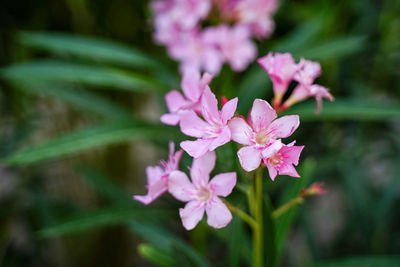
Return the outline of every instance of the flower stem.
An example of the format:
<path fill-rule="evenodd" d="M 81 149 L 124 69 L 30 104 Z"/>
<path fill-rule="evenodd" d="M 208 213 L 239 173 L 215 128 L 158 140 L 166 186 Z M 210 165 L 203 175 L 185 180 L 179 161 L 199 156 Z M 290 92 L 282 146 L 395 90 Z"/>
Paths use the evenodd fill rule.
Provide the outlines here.
<path fill-rule="evenodd" d="M 253 207 L 252 211 L 256 222 L 256 226 L 253 230 L 253 267 L 262 267 L 263 265 L 263 209 L 262 186 L 262 168 L 258 168 L 256 172 L 253 183 Z"/>
<path fill-rule="evenodd" d="M 303 203 L 304 199 L 304 196 L 300 195 L 292 199 L 274 211 L 273 210 L 272 216 L 273 218 L 277 218 L 295 206 L 300 204 Z"/>
<path fill-rule="evenodd" d="M 249 226 L 253 229 L 257 227 L 256 221 L 249 215 L 245 212 L 239 208 L 233 205 L 226 200 L 223 200 L 226 205 L 230 211 L 234 213 L 244 221 L 249 224 Z"/>

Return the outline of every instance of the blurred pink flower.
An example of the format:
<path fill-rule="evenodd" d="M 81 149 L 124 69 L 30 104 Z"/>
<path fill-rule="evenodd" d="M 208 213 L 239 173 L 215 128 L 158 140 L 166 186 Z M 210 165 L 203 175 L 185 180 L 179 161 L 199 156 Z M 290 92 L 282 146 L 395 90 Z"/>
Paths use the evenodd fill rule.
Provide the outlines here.
<path fill-rule="evenodd" d="M 192 168 L 190 169 L 191 183 L 186 174 L 180 171 L 174 171 L 170 174 L 168 186 L 170 193 L 177 199 L 184 202 L 188 202 L 183 209 L 179 210 L 183 225 L 188 230 L 193 229 L 203 217 L 205 211 L 207 214 L 207 224 L 218 229 L 226 226 L 231 220 L 232 216 L 229 210 L 218 196 L 226 197 L 231 193 L 236 183 L 236 172 L 218 174 L 209 182 L 209 176 L 215 165 L 216 157 L 215 152 L 208 152 L 201 157 L 193 160 Z"/>
<path fill-rule="evenodd" d="M 147 195 L 135 195 L 133 198 L 138 201 L 143 203 L 143 204 L 147 205 L 153 201 L 161 195 L 168 190 L 168 180 L 171 172 L 177 170 L 179 166 L 179 162 L 183 152 L 184 151 L 180 150 L 174 153 L 174 143 L 170 141 L 169 146 L 169 157 L 167 162 L 163 161 L 159 162 L 161 166 L 150 166 L 146 168 L 147 181 L 147 185 L 148 191 Z"/>
<path fill-rule="evenodd" d="M 274 54 L 270 52 L 268 55 L 258 59 L 257 62 L 263 67 L 270 77 L 272 81 L 273 85 L 274 95 L 274 106 L 277 107 L 281 104 L 282 97 L 287 90 L 290 83 L 293 79 L 295 75 L 298 70 L 298 66 L 295 62 L 290 53 L 276 53 Z"/>
<path fill-rule="evenodd" d="M 218 103 L 216 98 L 207 85 L 201 98 L 201 113 L 204 119 L 199 118 L 193 110 L 186 110 L 179 112 L 180 120 L 180 129 L 186 135 L 198 138 L 196 141 L 187 141 L 181 142 L 181 148 L 187 152 L 192 157 L 197 158 L 203 155 L 208 151 L 212 151 L 216 148 L 223 145 L 231 140 L 231 132 L 227 122 L 233 117 L 236 110 L 238 98 L 235 98 L 229 101 L 222 107 L 221 111 L 218 110 Z"/>
<path fill-rule="evenodd" d="M 169 55 L 181 63 L 180 68 L 183 73 L 187 69 L 196 69 L 199 71 L 205 71 L 214 74 L 218 73 L 222 66 L 224 59 L 222 54 L 216 45 L 216 41 L 205 38 L 204 34 L 196 29 L 189 31 L 180 33 L 179 37 L 175 38 L 175 40 L 169 44 L 168 49 Z"/>
<path fill-rule="evenodd" d="M 154 23 L 156 32 L 156 40 L 162 43 L 167 44 L 174 41 L 177 35 L 181 31 L 189 31 L 196 27 L 200 20 L 205 18 L 211 9 L 211 0 L 204 0 L 200 1 L 196 0 L 157 0 L 152 3 L 152 8 L 155 15 Z"/>
<path fill-rule="evenodd" d="M 241 1 L 237 1 L 237 4 L 235 8 L 236 15 L 238 18 L 238 23 L 245 25 L 247 25 L 258 38 L 264 38 L 269 36 L 273 32 L 274 28 L 274 23 L 271 17 L 276 10 L 278 6 L 277 0 L 243 0 Z"/>
<path fill-rule="evenodd" d="M 262 154 L 264 164 L 267 166 L 271 180 L 274 181 L 277 174 L 282 175 L 288 175 L 294 177 L 300 177 L 293 165 L 297 166 L 299 160 L 300 154 L 304 146 L 294 146 L 295 141 L 288 145 L 282 144 L 281 140 L 277 140 L 263 151 Z"/>
<path fill-rule="evenodd" d="M 248 171 L 252 171 L 259 167 L 260 164 L 263 157 L 262 152 L 276 140 L 281 138 L 285 138 L 291 135 L 296 130 L 299 125 L 299 115 L 289 115 L 276 119 L 277 115 L 274 109 L 265 101 L 260 99 L 256 99 L 253 104 L 250 114 L 250 126 L 243 118 L 235 117 L 229 121 L 229 126 L 231 130 L 232 140 L 245 146 L 238 151 L 238 155 L 240 163 L 244 170 Z"/>
<path fill-rule="evenodd" d="M 329 93 L 329 89 L 319 85 L 313 84 L 315 79 L 321 74 L 321 65 L 317 62 L 309 61 L 301 58 L 299 65 L 299 70 L 296 74 L 294 78 L 299 83 L 294 90 L 292 94 L 289 98 L 284 104 L 284 107 L 287 108 L 298 102 L 302 101 L 312 96 L 316 97 L 317 104 L 316 113 L 319 113 L 322 107 L 322 98 L 326 98 L 331 101 L 334 100 L 333 96 Z"/>
<path fill-rule="evenodd" d="M 204 38 L 210 43 L 215 42 L 218 48 L 221 52 L 225 61 L 229 62 L 233 70 L 238 71 L 242 71 L 246 68 L 248 64 L 252 62 L 256 56 L 257 50 L 255 44 L 251 40 L 251 33 L 248 27 L 243 25 L 229 26 L 225 24 L 217 27 L 209 27 L 204 30 Z"/>
<path fill-rule="evenodd" d="M 199 71 L 192 69 L 188 69 L 183 73 L 183 77 L 181 83 L 181 87 L 183 92 L 183 96 L 178 90 L 173 90 L 166 94 L 165 98 L 167 106 L 169 113 L 165 114 L 161 117 L 161 121 L 166 124 L 171 125 L 177 125 L 179 122 L 179 118 L 178 111 L 183 110 L 193 110 L 198 113 L 201 112 L 201 96 L 206 86 L 208 86 L 213 78 L 212 74 L 204 73 L 201 78 Z"/>

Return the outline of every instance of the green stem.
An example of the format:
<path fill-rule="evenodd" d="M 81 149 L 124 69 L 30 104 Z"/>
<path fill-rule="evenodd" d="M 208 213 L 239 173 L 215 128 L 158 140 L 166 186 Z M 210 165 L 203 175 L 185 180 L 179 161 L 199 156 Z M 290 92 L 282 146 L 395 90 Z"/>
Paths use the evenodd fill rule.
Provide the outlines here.
<path fill-rule="evenodd" d="M 299 204 L 303 203 L 304 199 L 305 198 L 301 195 L 299 195 L 286 203 L 274 211 L 273 210 L 272 216 L 273 218 L 277 218 L 295 206 L 299 205 Z"/>
<path fill-rule="evenodd" d="M 254 217 L 256 222 L 256 226 L 253 230 L 253 267 L 263 267 L 263 230 L 264 232 L 263 225 L 263 211 L 262 178 L 262 168 L 258 168 L 256 172 L 253 183 L 253 209 Z"/>
<path fill-rule="evenodd" d="M 249 224 L 249 226 L 253 229 L 257 227 L 257 224 L 255 220 L 241 209 L 233 205 L 227 201 L 225 200 L 223 200 L 226 205 L 229 209 L 230 211 L 234 213 L 244 221 Z"/>

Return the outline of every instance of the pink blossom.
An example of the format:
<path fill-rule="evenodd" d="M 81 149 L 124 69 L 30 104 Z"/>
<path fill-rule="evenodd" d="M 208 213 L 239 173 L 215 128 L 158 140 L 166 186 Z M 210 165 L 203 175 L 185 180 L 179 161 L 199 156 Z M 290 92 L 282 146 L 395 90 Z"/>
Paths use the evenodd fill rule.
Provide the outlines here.
<path fill-rule="evenodd" d="M 280 53 L 276 53 L 274 54 L 270 52 L 268 55 L 258 59 L 257 62 L 263 67 L 270 77 L 273 84 L 273 88 L 275 96 L 275 103 L 278 107 L 284 94 L 287 90 L 290 83 L 293 79 L 295 75 L 298 70 L 298 66 L 292 58 L 291 54 L 287 53 L 282 54 Z"/>
<path fill-rule="evenodd" d="M 300 154 L 304 146 L 294 146 L 295 141 L 288 145 L 282 144 L 281 140 L 277 140 L 263 151 L 262 154 L 264 164 L 267 166 L 271 180 L 274 181 L 277 174 L 282 175 L 288 175 L 294 177 L 300 177 L 293 165 L 297 166 L 299 160 Z"/>
<path fill-rule="evenodd" d="M 179 210 L 183 225 L 188 230 L 193 229 L 203 217 L 205 211 L 207 214 L 207 224 L 218 229 L 226 226 L 231 220 L 232 216 L 229 210 L 219 197 L 227 197 L 232 191 L 236 183 L 236 173 L 232 172 L 219 174 L 209 181 L 209 176 L 215 165 L 216 157 L 215 152 L 208 152 L 201 157 L 193 160 L 192 168 L 190 169 L 191 183 L 186 174 L 180 171 L 174 171 L 170 174 L 168 186 L 170 193 L 177 199 L 183 202 L 188 202 L 183 209 Z"/>
<path fill-rule="evenodd" d="M 219 72 L 222 66 L 224 60 L 223 56 L 217 47 L 214 40 L 210 40 L 204 36 L 203 32 L 199 32 L 196 28 L 195 30 L 180 33 L 178 37 L 174 41 L 169 44 L 168 49 L 169 55 L 181 63 L 180 67 L 183 72 L 187 69 L 196 69 L 199 71 L 203 70 L 212 74 L 215 74 Z"/>
<path fill-rule="evenodd" d="M 329 93 L 329 89 L 319 85 L 313 84 L 315 79 L 321 74 L 321 68 L 319 63 L 302 59 L 300 60 L 299 66 L 299 70 L 294 77 L 299 83 L 294 90 L 292 94 L 289 98 L 284 104 L 285 108 L 289 107 L 297 102 L 302 101 L 312 96 L 316 97 L 317 104 L 316 113 L 319 113 L 322 107 L 322 98 L 326 98 L 331 101 L 334 100 L 333 96 Z"/>
<path fill-rule="evenodd" d="M 241 166 L 247 171 L 252 171 L 259 167 L 260 164 L 263 157 L 262 152 L 276 140 L 280 138 L 285 138 L 291 135 L 296 130 L 299 125 L 299 119 L 298 115 L 289 115 L 276 119 L 277 115 L 274 109 L 265 101 L 260 99 L 256 99 L 253 104 L 250 114 L 250 126 L 243 118 L 237 117 L 230 120 L 229 125 L 231 130 L 232 140 L 245 146 L 238 151 L 238 155 Z"/>
<path fill-rule="evenodd" d="M 169 157 L 167 162 L 163 161 L 159 162 L 161 166 L 150 166 L 146 168 L 148 194 L 143 196 L 135 195 L 134 199 L 141 202 L 146 205 L 147 205 L 153 201 L 161 195 L 168 190 L 168 180 L 171 172 L 178 170 L 179 162 L 183 152 L 184 151 L 180 150 L 174 153 L 174 143 L 170 141 L 169 146 Z"/>
<path fill-rule="evenodd" d="M 188 69 L 183 73 L 183 77 L 181 83 L 181 87 L 183 91 L 183 96 L 178 90 L 173 90 L 166 94 L 165 98 L 167 106 L 169 113 L 165 114 L 161 117 L 161 121 L 166 124 L 171 125 L 177 125 L 179 122 L 179 117 L 178 112 L 181 110 L 193 110 L 198 113 L 201 112 L 201 96 L 206 86 L 208 86 L 213 78 L 212 74 L 204 73 L 202 78 L 197 70 Z"/>
<path fill-rule="evenodd" d="M 242 71 L 246 68 L 248 64 L 252 62 L 256 56 L 256 47 L 251 40 L 251 33 L 248 27 L 241 25 L 237 25 L 232 27 L 224 24 L 217 27 L 210 27 L 204 30 L 204 38 L 210 42 L 214 41 L 217 45 L 223 56 L 225 61 L 229 62 L 233 70 L 238 71 Z"/>
<path fill-rule="evenodd" d="M 192 157 L 197 158 L 203 155 L 208 151 L 212 151 L 216 148 L 230 141 L 231 137 L 231 132 L 227 122 L 233 117 L 236 110 L 238 98 L 235 98 L 229 101 L 222 107 L 221 111 L 218 110 L 218 103 L 216 98 L 207 85 L 201 99 L 201 112 L 203 119 L 199 118 L 193 110 L 185 110 L 180 112 L 180 129 L 186 135 L 198 138 L 196 141 L 185 141 L 181 143 L 181 147 Z"/>
<path fill-rule="evenodd" d="M 237 5 L 235 9 L 237 13 L 239 23 L 249 26 L 255 35 L 259 38 L 264 38 L 269 36 L 273 32 L 274 28 L 274 23 L 271 18 L 272 14 L 276 11 L 278 5 L 276 0 L 243 0 L 241 1 L 237 1 Z"/>
<path fill-rule="evenodd" d="M 195 28 L 201 19 L 205 18 L 211 9 L 211 0 L 205 0 L 200 1 L 194 0 L 160 0 L 152 2 L 152 8 L 155 14 L 155 18 L 154 23 L 156 31 L 156 40 L 162 43 L 167 44 L 174 41 L 180 31 L 189 31 Z"/>

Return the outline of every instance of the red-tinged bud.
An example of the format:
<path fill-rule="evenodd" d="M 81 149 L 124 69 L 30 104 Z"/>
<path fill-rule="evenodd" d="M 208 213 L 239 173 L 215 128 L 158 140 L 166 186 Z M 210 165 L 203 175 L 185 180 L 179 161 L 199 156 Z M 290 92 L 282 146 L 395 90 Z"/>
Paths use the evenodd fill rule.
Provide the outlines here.
<path fill-rule="evenodd" d="M 324 188 L 324 184 L 321 182 L 316 182 L 318 183 L 313 183 L 307 190 L 307 194 L 310 195 L 318 195 L 326 193 L 328 191 Z"/>
<path fill-rule="evenodd" d="M 221 99 L 221 105 L 224 106 L 228 101 L 228 100 L 226 96 L 222 96 Z"/>

